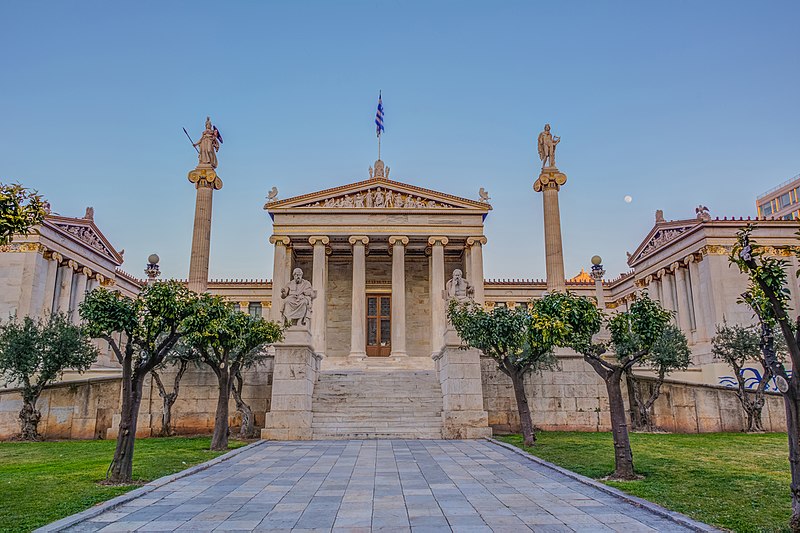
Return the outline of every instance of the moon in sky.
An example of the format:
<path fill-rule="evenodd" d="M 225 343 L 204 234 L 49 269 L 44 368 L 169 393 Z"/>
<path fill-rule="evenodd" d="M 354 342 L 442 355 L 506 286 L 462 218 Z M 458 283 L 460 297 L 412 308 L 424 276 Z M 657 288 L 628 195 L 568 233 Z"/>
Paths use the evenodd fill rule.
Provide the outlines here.
<path fill-rule="evenodd" d="M 627 194 L 624 198 L 624 201 L 627 203 L 631 203 L 633 199 L 632 196 L 628 195 Z"/>

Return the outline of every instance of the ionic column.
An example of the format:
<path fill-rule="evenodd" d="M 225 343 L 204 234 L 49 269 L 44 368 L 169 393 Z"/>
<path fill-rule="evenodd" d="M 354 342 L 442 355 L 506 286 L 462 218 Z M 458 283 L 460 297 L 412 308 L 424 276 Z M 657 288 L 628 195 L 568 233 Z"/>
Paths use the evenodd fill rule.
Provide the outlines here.
<path fill-rule="evenodd" d="M 199 167 L 189 173 L 188 180 L 196 185 L 196 202 L 188 281 L 188 289 L 200 293 L 207 292 L 209 263 L 213 191 L 222 189 L 222 182 L 213 169 L 199 168 Z"/>
<path fill-rule="evenodd" d="M 673 312 L 677 309 L 673 298 L 672 284 L 674 279 L 669 274 L 666 269 L 661 269 L 659 272 L 661 283 L 661 302 L 663 307 L 668 310 Z"/>
<path fill-rule="evenodd" d="M 312 285 L 317 294 L 312 303 L 311 333 L 315 353 L 324 356 L 326 352 L 327 312 L 327 280 L 328 276 L 327 249 L 330 239 L 326 236 L 312 236 L 307 240 L 313 247 Z"/>
<path fill-rule="evenodd" d="M 428 243 L 431 247 L 430 290 L 431 312 L 431 347 L 433 355 L 437 355 L 443 345 L 446 322 L 446 302 L 444 298 L 445 283 L 444 260 L 444 247 L 449 241 L 448 237 L 440 236 L 433 236 L 428 239 Z"/>
<path fill-rule="evenodd" d="M 76 298 L 72 320 L 74 324 L 80 323 L 79 306 L 85 299 L 89 278 L 92 274 L 92 270 L 87 267 L 84 267 L 78 271 L 77 275 Z"/>
<path fill-rule="evenodd" d="M 63 261 L 63 256 L 57 252 L 51 252 L 49 259 L 45 285 L 44 299 L 40 313 L 41 316 L 46 317 L 51 314 L 54 308 L 54 300 L 56 285 L 57 274 L 60 263 Z"/>
<path fill-rule="evenodd" d="M 365 325 L 366 319 L 365 310 L 366 288 L 366 267 L 365 263 L 366 249 L 370 239 L 366 236 L 351 236 L 348 242 L 352 245 L 353 263 L 351 318 L 351 331 L 350 356 L 355 357 L 366 356 L 366 344 Z"/>
<path fill-rule="evenodd" d="M 565 184 L 567 176 L 554 167 L 543 168 L 539 177 L 534 184 L 534 191 L 543 193 L 543 199 L 544 228 L 547 287 L 548 292 L 563 292 L 567 289 L 565 279 L 558 193 L 561 186 Z"/>
<path fill-rule="evenodd" d="M 391 313 L 391 356 L 407 356 L 406 347 L 406 295 L 405 272 L 405 247 L 410 240 L 405 236 L 390 236 L 388 240 L 392 254 L 392 282 Z"/>
<path fill-rule="evenodd" d="M 692 303 L 694 311 L 695 321 L 695 335 L 697 341 L 707 341 L 715 332 L 708 332 L 707 318 L 703 309 L 703 299 L 702 290 L 700 284 L 700 271 L 694 255 L 690 255 L 687 260 L 689 271 L 689 276 L 692 292 Z"/>
<path fill-rule="evenodd" d="M 670 268 L 674 268 L 677 298 L 678 327 L 691 339 L 691 328 L 688 299 L 686 290 L 685 271 L 679 267 L 678 263 L 673 263 Z"/>
<path fill-rule="evenodd" d="M 469 250 L 470 264 L 468 271 L 470 276 L 468 279 L 472 284 L 474 288 L 474 298 L 475 302 L 482 306 L 485 302 L 484 285 L 484 276 L 482 250 L 482 246 L 486 244 L 487 240 L 485 236 L 480 236 L 467 238 L 466 243 Z"/>
<path fill-rule="evenodd" d="M 73 260 L 69 260 L 66 265 L 62 265 L 62 277 L 61 282 L 58 308 L 59 312 L 68 314 L 70 310 L 70 303 L 72 290 L 73 276 L 74 271 L 78 269 L 78 264 Z"/>
<path fill-rule="evenodd" d="M 272 282 L 272 303 L 270 315 L 270 320 L 278 323 L 282 323 L 281 311 L 282 309 L 281 290 L 288 284 L 289 274 L 286 267 L 287 257 L 287 248 L 290 242 L 289 237 L 272 235 L 269 239 L 269 242 L 274 245 L 273 277 Z"/>

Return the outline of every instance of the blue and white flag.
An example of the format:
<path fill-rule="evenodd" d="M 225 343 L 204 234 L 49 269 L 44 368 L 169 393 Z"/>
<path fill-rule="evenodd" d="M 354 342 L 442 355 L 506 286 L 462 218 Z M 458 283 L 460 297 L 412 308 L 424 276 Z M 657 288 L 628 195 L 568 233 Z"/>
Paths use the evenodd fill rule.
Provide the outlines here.
<path fill-rule="evenodd" d="M 383 120 L 384 118 L 384 113 L 381 96 L 381 94 L 379 91 L 379 97 L 375 121 L 376 127 L 376 134 L 379 138 L 384 130 Z"/>

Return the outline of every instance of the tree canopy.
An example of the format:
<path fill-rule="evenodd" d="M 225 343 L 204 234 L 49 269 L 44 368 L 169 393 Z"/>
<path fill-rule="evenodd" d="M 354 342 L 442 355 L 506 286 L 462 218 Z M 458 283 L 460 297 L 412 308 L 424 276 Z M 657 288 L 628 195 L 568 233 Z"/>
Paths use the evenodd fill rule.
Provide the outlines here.
<path fill-rule="evenodd" d="M 32 227 L 42 223 L 46 214 L 44 200 L 36 191 L 32 191 L 19 184 L 0 184 L 0 246 L 10 243 L 13 235 L 24 235 L 29 233 Z"/>

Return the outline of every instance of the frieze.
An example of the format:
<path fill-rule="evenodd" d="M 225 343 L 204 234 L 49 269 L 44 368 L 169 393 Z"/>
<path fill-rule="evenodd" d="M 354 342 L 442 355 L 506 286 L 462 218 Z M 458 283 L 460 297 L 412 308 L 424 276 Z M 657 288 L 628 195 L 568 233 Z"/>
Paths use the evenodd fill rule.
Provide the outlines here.
<path fill-rule="evenodd" d="M 42 244 L 36 243 L 11 243 L 4 245 L 0 245 L 0 252 L 14 252 L 18 253 L 31 252 L 40 252 L 44 253 L 46 249 Z"/>
<path fill-rule="evenodd" d="M 359 191 L 354 194 L 350 193 L 342 195 L 329 197 L 323 200 L 299 206 L 301 207 L 320 208 L 357 208 L 380 209 L 384 208 L 391 209 L 395 208 L 410 209 L 416 209 L 455 208 L 456 206 L 417 195 L 403 193 L 384 187 L 376 187 Z"/>
<path fill-rule="evenodd" d="M 87 245 L 113 259 L 114 256 L 108 249 L 99 237 L 90 227 L 77 225 L 63 224 L 55 224 L 59 228 L 74 236 Z"/>

